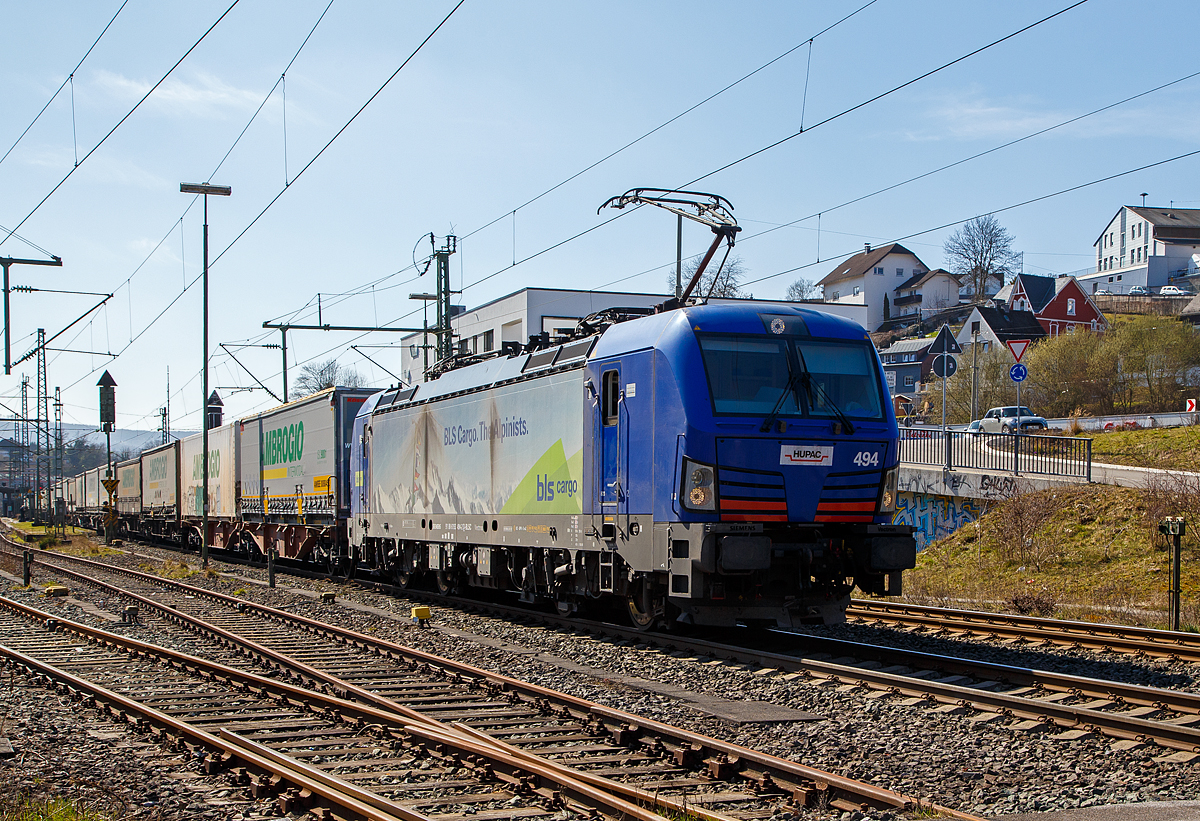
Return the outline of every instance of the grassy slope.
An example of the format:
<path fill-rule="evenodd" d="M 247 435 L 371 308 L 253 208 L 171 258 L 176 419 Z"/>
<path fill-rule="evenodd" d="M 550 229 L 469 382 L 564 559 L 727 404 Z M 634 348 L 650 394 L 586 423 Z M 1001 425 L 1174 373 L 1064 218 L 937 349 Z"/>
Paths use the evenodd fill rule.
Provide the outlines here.
<path fill-rule="evenodd" d="M 977 522 L 932 545 L 918 555 L 917 568 L 905 575 L 906 599 L 933 604 L 966 602 L 993 609 L 1014 611 L 1013 598 L 1021 595 L 1045 606 L 1044 615 L 1165 627 L 1171 564 L 1165 541 L 1157 532 L 1153 500 L 1142 490 L 1094 485 L 1035 494 L 1029 508 L 1047 517 L 1025 544 L 1013 537 L 1011 526 L 1015 515 L 1011 500 L 997 504 Z M 1183 622 L 1200 626 L 1200 550 L 1193 531 L 1184 540 L 1182 567 Z"/>
<path fill-rule="evenodd" d="M 1093 460 L 1098 462 L 1179 470 L 1200 471 L 1200 426 L 1187 427 L 1157 428 L 1099 433 L 1083 433 L 1079 435 L 1092 437 Z"/>

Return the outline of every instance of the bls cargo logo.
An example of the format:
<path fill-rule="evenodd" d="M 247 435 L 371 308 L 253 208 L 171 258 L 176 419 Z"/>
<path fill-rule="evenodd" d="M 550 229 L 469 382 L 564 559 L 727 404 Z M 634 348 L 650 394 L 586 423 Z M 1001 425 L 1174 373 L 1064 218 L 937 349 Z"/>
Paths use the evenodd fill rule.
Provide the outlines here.
<path fill-rule="evenodd" d="M 782 445 L 781 450 L 780 465 L 796 465 L 819 466 L 832 465 L 834 449 L 832 446 L 810 446 Z"/>

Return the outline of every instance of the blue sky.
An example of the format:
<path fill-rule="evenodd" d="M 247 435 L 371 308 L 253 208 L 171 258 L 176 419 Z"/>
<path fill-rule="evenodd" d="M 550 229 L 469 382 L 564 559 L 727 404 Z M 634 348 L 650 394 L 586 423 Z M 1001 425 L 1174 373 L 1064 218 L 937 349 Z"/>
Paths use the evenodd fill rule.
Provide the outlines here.
<path fill-rule="evenodd" d="M 12 267 L 13 284 L 115 294 L 107 305 L 52 346 L 123 353 L 116 360 L 81 353 L 51 353 L 48 383 L 63 387 L 67 422 L 95 422 L 97 378 L 106 366 L 118 382 L 119 425 L 153 429 L 170 380 L 173 428 L 199 425 L 200 286 L 181 293 L 201 270 L 201 211 L 178 183 L 204 181 L 233 186 L 232 198 L 210 200 L 212 385 L 227 388 L 254 383 L 216 344 L 276 342 L 263 321 L 314 322 L 320 292 L 323 322 L 352 325 L 421 323 L 409 293 L 433 289 L 409 267 L 423 234 L 455 232 L 463 238 L 451 268 L 469 306 L 527 286 L 661 290 L 675 254 L 674 218 L 645 208 L 540 254 L 619 212 L 595 213 L 603 201 L 632 187 L 693 185 L 729 198 L 744 229 L 737 245 L 756 296 L 777 299 L 797 277 L 820 279 L 845 254 L 898 237 L 933 267 L 955 222 L 1200 149 L 1200 76 L 844 208 L 842 204 L 1196 72 L 1189 50 L 1200 7 L 1186 0 L 1144 5 L 1094 0 L 823 126 L 818 123 L 1071 5 L 1069 1 L 992 3 L 877 1 L 817 36 L 868 2 L 501 2 L 466 0 L 410 62 L 297 180 L 296 176 L 446 16 L 455 2 L 396 3 L 242 0 L 101 145 L 94 148 L 227 9 L 231 1 L 166 4 L 129 0 L 86 60 L 25 136 L 16 141 L 122 5 L 119 0 L 13 4 L 5 13 L 9 38 L 0 71 L 6 115 L 0 133 L 0 181 L 0 226 L 21 229 L 0 246 L 0 256 L 42 257 L 41 249 L 63 257 L 63 268 Z M 1087 268 L 1095 237 L 1122 203 L 1200 207 L 1199 157 L 1191 157 L 998 214 L 1034 274 Z M 90 296 L 37 293 L 12 296 L 14 358 L 29 350 L 37 327 L 55 333 L 97 301 Z M 393 342 L 396 334 L 290 333 L 290 366 L 333 356 L 381 385 L 390 378 L 346 346 Z M 790 54 L 547 195 L 548 190 L 791 49 Z M 278 392 L 279 352 L 247 347 L 237 357 Z M 275 404 L 266 393 L 221 391 L 234 415 Z M 14 408 L 22 373 L 35 376 L 29 360 L 0 382 L 0 402 Z M 685 228 L 685 254 L 700 253 L 711 237 L 700 225 Z M 706 174 L 803 129 L 799 136 L 712 176 Z M 313 35 L 279 82 L 309 31 Z M 86 156 L 52 196 L 33 209 Z M 387 366 L 399 356 L 373 353 Z"/>

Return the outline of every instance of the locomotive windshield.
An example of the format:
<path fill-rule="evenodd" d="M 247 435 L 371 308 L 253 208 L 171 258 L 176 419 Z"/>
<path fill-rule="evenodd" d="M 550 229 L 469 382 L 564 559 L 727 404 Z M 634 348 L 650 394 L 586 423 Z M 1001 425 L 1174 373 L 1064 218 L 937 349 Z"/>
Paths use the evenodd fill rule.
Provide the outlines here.
<path fill-rule="evenodd" d="M 879 419 L 883 416 L 880 386 L 873 350 L 864 342 L 843 342 L 805 338 L 773 338 L 754 335 L 698 335 L 715 415 L 768 416 L 774 411 L 776 416 L 837 418 L 839 410 L 851 419 Z M 811 375 L 811 388 L 806 388 L 807 380 L 790 377 L 805 370 Z"/>

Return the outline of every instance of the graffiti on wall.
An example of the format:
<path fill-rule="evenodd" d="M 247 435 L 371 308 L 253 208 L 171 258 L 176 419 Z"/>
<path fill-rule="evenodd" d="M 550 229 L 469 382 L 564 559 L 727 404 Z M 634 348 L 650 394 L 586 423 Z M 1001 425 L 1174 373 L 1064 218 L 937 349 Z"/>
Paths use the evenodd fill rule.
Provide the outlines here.
<path fill-rule="evenodd" d="M 917 542 L 917 549 L 921 550 L 937 539 L 949 535 L 962 526 L 976 521 L 982 514 L 979 499 L 902 492 L 897 495 L 897 505 L 892 524 L 908 525 L 915 528 L 914 536 Z"/>

